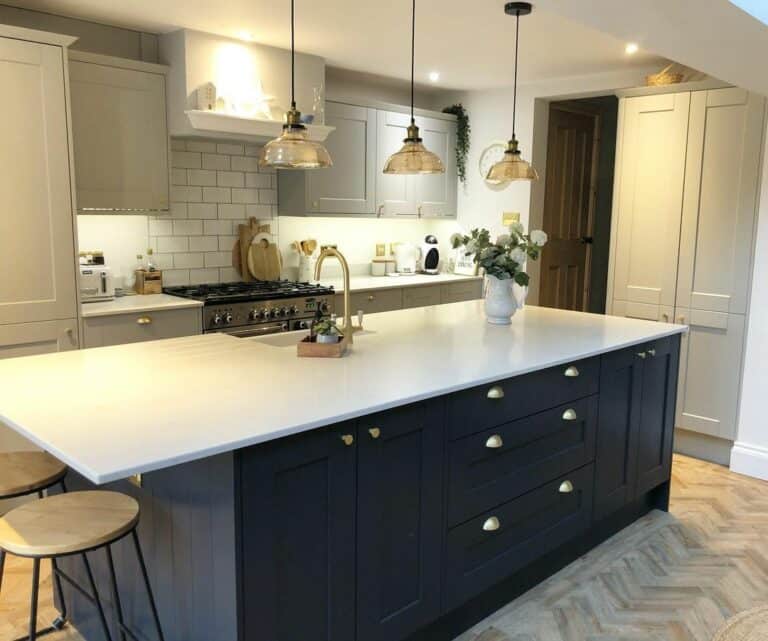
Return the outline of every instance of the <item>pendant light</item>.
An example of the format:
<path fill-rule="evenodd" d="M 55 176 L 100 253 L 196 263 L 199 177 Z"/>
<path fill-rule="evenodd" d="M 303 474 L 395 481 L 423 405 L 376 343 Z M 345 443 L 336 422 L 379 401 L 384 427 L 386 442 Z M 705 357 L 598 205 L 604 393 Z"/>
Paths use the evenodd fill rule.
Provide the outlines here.
<path fill-rule="evenodd" d="M 295 91 L 295 0 L 291 0 L 291 108 L 286 114 L 286 119 L 281 136 L 269 142 L 263 147 L 260 162 L 260 167 L 270 167 L 280 169 L 310 169 L 331 167 L 333 163 L 327 150 L 323 145 L 308 138 L 306 127 L 301 123 L 301 114 L 296 108 Z"/>
<path fill-rule="evenodd" d="M 415 125 L 414 112 L 414 79 L 415 57 L 415 28 L 416 0 L 412 2 L 411 74 L 411 112 L 410 125 L 407 130 L 407 136 L 403 141 L 403 146 L 399 151 L 389 157 L 382 173 L 389 174 L 442 174 L 445 170 L 442 161 L 437 155 L 426 149 L 419 134 L 419 128 Z"/>
<path fill-rule="evenodd" d="M 515 48 L 512 132 L 512 137 L 509 141 L 502 160 L 494 164 L 487 173 L 486 180 L 498 184 L 518 180 L 538 180 L 538 173 L 527 161 L 522 158 L 515 132 L 518 65 L 519 33 L 519 19 L 521 15 L 529 15 L 532 10 L 532 4 L 525 2 L 508 2 L 505 6 L 505 14 L 514 15 L 516 19 Z"/>

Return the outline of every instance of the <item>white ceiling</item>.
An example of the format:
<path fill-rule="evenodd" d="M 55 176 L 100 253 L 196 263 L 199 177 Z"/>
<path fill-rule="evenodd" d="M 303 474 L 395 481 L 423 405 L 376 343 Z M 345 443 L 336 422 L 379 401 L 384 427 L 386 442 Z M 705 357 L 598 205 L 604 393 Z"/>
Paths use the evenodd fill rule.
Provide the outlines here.
<path fill-rule="evenodd" d="M 427 74 L 435 69 L 441 73 L 440 86 L 459 89 L 476 89 L 511 85 L 514 19 L 503 14 L 504 0 L 420 0 L 417 4 L 417 82 L 427 83 Z M 410 2 L 406 0 L 297 0 L 297 49 L 325 57 L 329 65 L 404 79 L 409 77 Z M 259 42 L 285 48 L 289 42 L 289 0 L 94 0 L 4 0 L 8 4 L 158 33 L 185 27 L 235 37 L 247 31 Z M 629 57 L 624 52 L 625 42 L 553 13 L 534 9 L 533 15 L 521 19 L 521 82 L 626 69 L 633 66 L 645 67 L 664 62 L 644 51 Z"/>

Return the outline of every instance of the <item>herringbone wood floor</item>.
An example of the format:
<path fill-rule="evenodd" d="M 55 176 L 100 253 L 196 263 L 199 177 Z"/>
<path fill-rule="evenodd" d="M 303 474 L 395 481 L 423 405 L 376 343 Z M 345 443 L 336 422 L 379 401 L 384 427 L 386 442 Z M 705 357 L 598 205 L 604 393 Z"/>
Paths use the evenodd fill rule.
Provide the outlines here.
<path fill-rule="evenodd" d="M 768 483 L 733 474 L 725 468 L 676 455 L 673 471 L 672 509 L 670 514 L 652 513 L 454 640 L 468 641 L 482 635 L 483 640 L 540 641 L 708 641 L 730 615 L 768 602 Z M 28 609 L 29 563 L 10 559 L 0 601 L 0 639 L 4 641 L 25 634 Z M 47 577 L 41 592 L 41 623 L 52 620 L 50 581 Z M 70 630 L 45 637 L 50 641 L 84 641 L 76 632 Z"/>

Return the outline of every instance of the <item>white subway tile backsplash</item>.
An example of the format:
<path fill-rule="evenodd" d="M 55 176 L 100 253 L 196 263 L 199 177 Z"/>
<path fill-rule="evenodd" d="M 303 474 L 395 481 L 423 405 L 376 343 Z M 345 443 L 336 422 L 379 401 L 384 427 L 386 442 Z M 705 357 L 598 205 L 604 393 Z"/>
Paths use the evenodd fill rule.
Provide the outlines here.
<path fill-rule="evenodd" d="M 202 156 L 202 168 L 213 170 L 229 170 L 231 165 L 229 156 L 203 153 Z"/>
<path fill-rule="evenodd" d="M 194 236 L 189 238 L 189 252 L 201 252 L 216 251 L 220 249 L 219 244 L 219 237 L 211 235 L 207 235 L 203 236 Z"/>
<path fill-rule="evenodd" d="M 245 204 L 218 204 L 218 213 L 219 219 L 244 219 L 246 216 Z"/>
<path fill-rule="evenodd" d="M 231 191 L 229 188 L 215 187 L 207 187 L 203 189 L 202 198 L 203 202 L 218 203 L 231 203 Z"/>
<path fill-rule="evenodd" d="M 189 219 L 217 219 L 217 203 L 189 203 L 187 207 L 188 215 Z"/>
<path fill-rule="evenodd" d="M 201 170 L 188 170 L 188 185 L 209 186 L 215 186 L 217 183 L 217 178 L 216 171 L 199 169 Z"/>
<path fill-rule="evenodd" d="M 189 247 L 188 237 L 184 236 L 172 236 L 162 237 L 156 237 L 156 244 L 157 242 L 156 251 L 159 253 L 164 253 L 187 252 Z"/>
<path fill-rule="evenodd" d="M 244 186 L 245 182 L 244 178 L 245 174 L 241 172 L 223 171 L 219 171 L 217 177 L 219 186 L 224 187 L 230 187 L 241 188 Z"/>
<path fill-rule="evenodd" d="M 192 268 L 200 268 L 204 267 L 204 254 L 198 253 L 173 253 L 174 267 L 178 268 L 188 269 Z"/>
<path fill-rule="evenodd" d="M 201 154 L 196 152 L 180 151 L 172 151 L 172 167 L 177 168 L 193 168 L 191 169 L 201 168 Z"/>
<path fill-rule="evenodd" d="M 259 202 L 259 190 L 253 189 L 232 189 L 232 203 L 239 203 L 250 204 Z"/>
<path fill-rule="evenodd" d="M 200 186 L 171 186 L 171 198 L 173 202 L 200 202 L 202 199 L 202 191 Z"/>
<path fill-rule="evenodd" d="M 236 156 L 231 157 L 231 169 L 234 171 L 257 172 L 259 171 L 258 157 Z"/>
<path fill-rule="evenodd" d="M 172 150 L 172 199 L 170 216 L 149 217 L 149 244 L 156 252 L 156 263 L 164 272 L 164 284 L 179 285 L 240 280 L 240 276 L 231 266 L 232 249 L 237 243 L 238 224 L 247 223 L 247 217 L 253 216 L 261 220 L 268 220 L 276 215 L 277 182 L 274 170 L 259 168 L 258 161 L 262 147 L 238 142 L 174 138 L 171 142 Z"/>
<path fill-rule="evenodd" d="M 266 174 L 250 173 L 245 173 L 245 186 L 249 188 L 271 188 L 272 184 L 272 176 Z"/>

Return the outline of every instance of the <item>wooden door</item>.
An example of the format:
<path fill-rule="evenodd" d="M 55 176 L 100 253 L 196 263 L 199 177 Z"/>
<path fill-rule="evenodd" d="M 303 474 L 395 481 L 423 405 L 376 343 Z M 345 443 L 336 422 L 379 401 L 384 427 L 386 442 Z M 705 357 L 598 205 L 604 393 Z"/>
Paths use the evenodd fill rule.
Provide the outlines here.
<path fill-rule="evenodd" d="M 364 418 L 359 423 L 357 588 L 358 625 L 356 638 L 367 641 L 388 641 L 405 638 L 437 617 L 440 611 L 441 563 L 443 521 L 442 515 L 443 435 L 443 405 L 439 402 L 412 405 Z"/>
<path fill-rule="evenodd" d="M 646 355 L 643 360 L 641 413 L 637 443 L 637 474 L 635 496 L 640 496 L 668 480 L 671 473 L 675 410 L 675 403 L 679 363 L 679 338 L 675 336 L 657 341 L 647 347 L 643 347 L 639 353 Z"/>
<path fill-rule="evenodd" d="M 65 97 L 63 51 L 61 47 L 0 38 L 0 84 L 8 89 L 8 99 L 4 101 L 0 123 L 0 213 L 0 325 L 73 318 L 77 316 L 73 220 L 69 160 L 67 109 Z"/>
<path fill-rule="evenodd" d="M 101 64 L 72 60 L 70 66 L 74 151 L 78 209 L 111 211 L 154 210 L 169 210 L 169 147 L 166 115 L 165 75 L 161 74 Z"/>
<path fill-rule="evenodd" d="M 377 157 L 376 180 L 376 214 L 384 216 L 416 216 L 417 210 L 415 187 L 413 176 L 403 175 L 389 175 L 382 173 L 388 158 L 402 147 L 403 141 L 407 136 L 407 128 L 410 123 L 410 116 L 404 113 L 381 111 L 377 112 Z"/>
<path fill-rule="evenodd" d="M 550 109 L 545 200 L 544 205 L 543 228 L 549 237 L 547 250 L 542 253 L 540 305 L 580 311 L 587 309 L 589 303 L 590 259 L 594 219 L 594 209 L 598 116 L 589 113 L 573 111 L 566 107 L 553 105 Z"/>
<path fill-rule="evenodd" d="M 445 172 L 441 174 L 412 176 L 411 178 L 415 186 L 415 195 L 417 207 L 417 214 L 421 217 L 437 217 L 448 218 L 457 216 L 457 171 L 455 151 L 456 147 L 456 123 L 448 120 L 421 117 L 417 121 L 426 148 L 439 156 L 445 166 Z"/>
<path fill-rule="evenodd" d="M 594 513 L 595 521 L 604 518 L 627 504 L 634 497 L 637 473 L 636 456 L 638 429 L 641 418 L 641 395 L 643 380 L 642 372 L 643 360 L 638 355 L 642 350 L 636 346 L 604 355 L 601 360 L 599 411 L 595 471 Z"/>
<path fill-rule="evenodd" d="M 333 160 L 333 167 L 323 171 L 303 172 L 308 184 L 306 208 L 308 212 L 367 214 L 375 213 L 376 153 L 376 113 L 374 109 L 332 102 L 326 103 L 326 124 L 336 128 L 325 144 Z"/>
<path fill-rule="evenodd" d="M 741 89 L 727 88 L 692 94 L 678 283 L 677 307 L 727 313 L 746 314 L 750 277 L 764 125 L 765 100 Z"/>
<path fill-rule="evenodd" d="M 674 306 L 675 300 L 688 123 L 690 92 L 626 98 L 620 104 L 620 128 L 617 155 L 616 186 L 614 202 L 615 231 L 611 257 L 613 280 L 612 300 L 643 304 L 656 308 Z"/>
<path fill-rule="evenodd" d="M 744 315 L 685 309 L 677 309 L 677 322 L 688 324 L 691 330 L 682 339 L 679 386 L 677 403 L 676 426 L 688 430 L 734 441 L 736 435 L 745 328 L 746 321 Z"/>
<path fill-rule="evenodd" d="M 356 442 L 346 445 L 342 436 L 354 437 L 354 424 L 341 425 L 308 433 L 243 450 L 240 455 L 241 591 L 243 638 L 276 641 L 335 641 L 355 638 L 355 520 Z"/>

